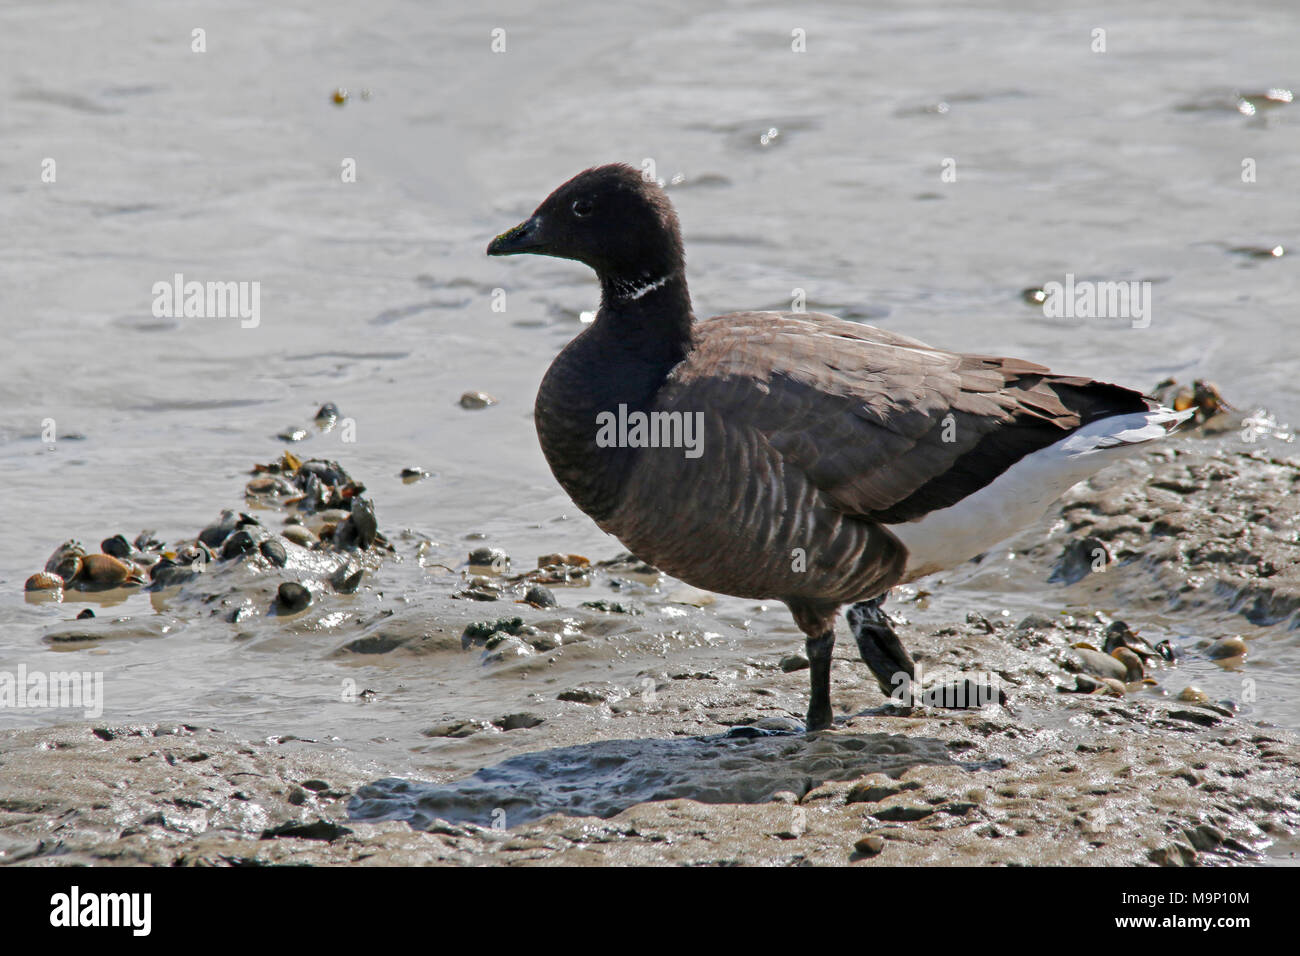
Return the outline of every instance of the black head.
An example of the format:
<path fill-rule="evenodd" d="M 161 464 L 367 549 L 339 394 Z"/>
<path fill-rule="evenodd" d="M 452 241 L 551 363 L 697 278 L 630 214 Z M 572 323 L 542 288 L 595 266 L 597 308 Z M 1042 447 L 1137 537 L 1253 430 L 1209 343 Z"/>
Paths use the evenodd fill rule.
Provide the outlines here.
<path fill-rule="evenodd" d="M 651 281 L 682 271 L 683 253 L 677 218 L 665 193 L 655 182 L 647 182 L 639 171 L 622 163 L 588 169 L 556 189 L 526 221 L 491 241 L 486 253 L 496 256 L 528 253 L 576 260 L 593 268 L 602 279 L 623 282 Z"/>

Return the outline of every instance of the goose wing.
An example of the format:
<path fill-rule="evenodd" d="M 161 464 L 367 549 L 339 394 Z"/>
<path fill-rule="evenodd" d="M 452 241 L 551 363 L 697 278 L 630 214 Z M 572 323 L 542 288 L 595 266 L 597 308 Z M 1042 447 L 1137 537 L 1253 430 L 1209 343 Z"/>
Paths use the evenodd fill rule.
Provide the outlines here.
<path fill-rule="evenodd" d="M 1055 375 L 1043 366 L 1017 359 L 947 352 L 904 336 L 814 313 L 745 312 L 716 317 L 695 325 L 696 348 L 673 371 L 655 403 L 658 410 L 708 410 L 722 418 L 727 428 L 757 435 L 787 463 L 800 471 L 839 511 L 885 523 L 906 521 L 952 505 L 988 484 L 1017 461 L 1097 419 L 1156 407 L 1133 390 L 1088 379 Z"/>

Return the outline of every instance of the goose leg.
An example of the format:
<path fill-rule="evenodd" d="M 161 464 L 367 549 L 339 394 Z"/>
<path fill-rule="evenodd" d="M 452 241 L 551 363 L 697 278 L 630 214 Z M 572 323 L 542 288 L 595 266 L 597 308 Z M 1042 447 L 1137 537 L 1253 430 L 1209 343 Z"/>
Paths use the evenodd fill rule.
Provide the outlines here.
<path fill-rule="evenodd" d="M 915 679 L 915 668 L 912 658 L 895 633 L 886 613 L 881 608 L 887 594 L 851 605 L 846 612 L 846 618 L 857 643 L 862 658 L 874 675 L 881 690 L 892 699 L 904 688 L 909 695 L 899 701 L 905 705 L 910 705 L 911 684 Z M 907 675 L 905 684 L 900 675 Z"/>
<path fill-rule="evenodd" d="M 835 639 L 833 626 L 818 637 L 809 637 L 806 641 L 806 651 L 810 666 L 810 702 L 806 722 L 806 728 L 809 733 L 829 728 L 832 724 L 833 715 L 830 700 L 830 678 L 831 662 Z"/>

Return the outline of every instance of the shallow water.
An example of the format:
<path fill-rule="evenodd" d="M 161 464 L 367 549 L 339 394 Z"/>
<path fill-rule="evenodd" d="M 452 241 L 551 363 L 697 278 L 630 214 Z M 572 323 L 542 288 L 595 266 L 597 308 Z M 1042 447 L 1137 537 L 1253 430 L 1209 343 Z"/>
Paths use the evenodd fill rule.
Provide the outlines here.
<path fill-rule="evenodd" d="M 636 693 L 648 674 L 709 670 L 733 685 L 802 643 L 786 612 L 723 597 L 704 609 L 674 601 L 675 585 L 559 593 L 565 610 L 588 598 L 635 598 L 649 613 L 581 645 L 551 677 L 538 666 L 491 670 L 457 646 L 411 655 L 336 656 L 346 626 L 390 608 L 436 620 L 512 615 L 512 606 L 449 601 L 455 581 L 415 560 L 417 541 L 433 540 L 435 558 L 455 566 L 478 541 L 507 549 L 521 569 L 552 550 L 608 558 L 622 549 L 569 504 L 544 465 L 531 424 L 532 398 L 544 369 L 597 302 L 594 279 L 579 265 L 543 259 L 487 260 L 482 249 L 566 177 L 597 162 L 654 160 L 682 215 L 697 313 L 788 307 L 795 288 L 815 307 L 958 349 L 1016 355 L 1147 389 L 1164 377 L 1214 379 L 1233 403 L 1300 421 L 1295 345 L 1296 256 L 1256 257 L 1232 249 L 1297 247 L 1300 105 L 1243 116 L 1233 94 L 1292 84 L 1300 11 L 1287 4 L 1156 3 L 1142 13 L 1060 12 L 1054 3 L 1002 3 L 933 12 L 913 3 L 780 6 L 746 2 L 703 13 L 695 5 L 503 4 L 486 13 L 380 0 L 369 4 L 12 4 L 0 9 L 0 72 L 9 149 L 0 154 L 9 253 L 0 261 L 5 356 L 0 360 L 0 477 L 12 495 L 0 556 L 0 669 L 69 667 L 55 649 L 105 673 L 107 720 L 186 719 L 261 736 L 292 734 L 343 746 L 389 770 L 449 780 L 518 752 L 509 735 L 425 739 L 419 731 L 452 718 L 490 720 L 593 680 Z M 356 598 L 352 618 L 234 625 L 146 595 L 69 595 L 62 604 L 26 603 L 21 585 L 59 542 L 153 529 L 168 542 L 187 537 L 240 500 L 248 466 L 279 456 L 284 426 L 304 423 L 328 400 L 351 422 L 294 447 L 301 454 L 339 459 L 367 485 L 403 560 Z M 1152 321 L 1046 319 L 1020 291 L 1064 277 L 1152 281 Z M 1045 583 L 1020 576 L 1001 553 L 908 617 L 923 624 L 1040 606 Z M 261 282 L 261 321 L 154 317 L 152 285 L 179 273 L 188 279 Z M 1257 643 L 1249 665 L 1268 686 L 1251 716 L 1300 730 L 1300 645 L 1287 633 Z M 131 620 L 136 636 L 95 645 L 48 642 L 82 607 Z M 1231 696 L 1238 677 L 1188 671 L 1213 697 Z M 7 726 L 70 719 L 68 712 L 8 711 Z M 469 388 L 495 394 L 498 406 L 468 412 L 456 400 Z M 340 694 L 348 679 L 379 696 L 364 707 Z M 436 473 L 412 485 L 397 477 L 410 464 Z M 192 28 L 206 29 L 207 53 L 190 52 Z M 1089 50 L 1093 28 L 1107 29 L 1107 53 Z M 491 28 L 506 29 L 506 53 L 491 53 Z M 790 51 L 793 28 L 807 30 L 807 53 Z M 344 159 L 356 159 L 357 182 L 339 181 Z M 56 160 L 57 182 L 40 182 L 44 158 Z M 1245 157 L 1256 160 L 1257 183 L 1240 181 Z M 940 181 L 944 159 L 956 159 L 957 181 Z"/>

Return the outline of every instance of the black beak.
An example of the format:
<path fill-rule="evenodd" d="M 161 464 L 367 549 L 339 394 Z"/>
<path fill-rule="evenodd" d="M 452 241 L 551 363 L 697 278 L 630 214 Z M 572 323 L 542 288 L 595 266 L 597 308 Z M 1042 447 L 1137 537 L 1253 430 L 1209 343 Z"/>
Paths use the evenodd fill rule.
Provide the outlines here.
<path fill-rule="evenodd" d="M 540 251 L 543 247 L 541 236 L 541 219 L 535 215 L 529 219 L 510 230 L 496 237 L 487 248 L 487 254 L 491 256 L 500 256 L 520 254 Z"/>

